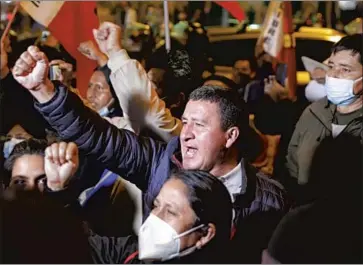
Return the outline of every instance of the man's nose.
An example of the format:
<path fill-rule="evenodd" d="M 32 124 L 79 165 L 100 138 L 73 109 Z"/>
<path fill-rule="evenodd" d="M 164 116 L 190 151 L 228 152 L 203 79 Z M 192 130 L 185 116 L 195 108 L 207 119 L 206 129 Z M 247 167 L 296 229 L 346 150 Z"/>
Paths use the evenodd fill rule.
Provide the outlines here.
<path fill-rule="evenodd" d="M 183 141 L 187 141 L 194 138 L 194 134 L 193 131 L 192 126 L 188 124 L 184 124 L 181 132 L 181 138 Z"/>
<path fill-rule="evenodd" d="M 335 78 L 340 78 L 340 73 L 339 69 L 333 68 L 329 69 L 327 72 L 327 76 Z"/>

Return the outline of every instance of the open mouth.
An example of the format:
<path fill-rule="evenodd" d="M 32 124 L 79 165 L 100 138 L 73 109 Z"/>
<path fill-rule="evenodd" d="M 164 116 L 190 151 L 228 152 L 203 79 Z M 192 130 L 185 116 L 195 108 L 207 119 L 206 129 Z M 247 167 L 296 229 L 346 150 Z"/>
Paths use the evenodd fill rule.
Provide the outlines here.
<path fill-rule="evenodd" d="M 188 147 L 186 148 L 185 157 L 189 158 L 193 158 L 197 152 L 197 149 L 196 148 Z"/>

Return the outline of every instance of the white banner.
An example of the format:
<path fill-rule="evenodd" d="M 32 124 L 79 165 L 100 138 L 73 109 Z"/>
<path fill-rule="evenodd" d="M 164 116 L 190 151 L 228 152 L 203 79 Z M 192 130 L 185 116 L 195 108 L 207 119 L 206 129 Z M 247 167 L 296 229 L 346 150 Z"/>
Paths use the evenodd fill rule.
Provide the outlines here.
<path fill-rule="evenodd" d="M 262 30 L 258 41 L 258 45 L 262 45 L 264 51 L 274 57 L 277 57 L 283 46 L 283 39 L 284 35 L 283 30 L 283 19 L 284 15 L 283 6 L 283 1 L 271 1 L 269 5 L 266 17 L 264 21 Z"/>
<path fill-rule="evenodd" d="M 46 27 L 48 27 L 63 5 L 65 1 L 22 1 L 20 5 L 34 20 L 43 25 Z"/>

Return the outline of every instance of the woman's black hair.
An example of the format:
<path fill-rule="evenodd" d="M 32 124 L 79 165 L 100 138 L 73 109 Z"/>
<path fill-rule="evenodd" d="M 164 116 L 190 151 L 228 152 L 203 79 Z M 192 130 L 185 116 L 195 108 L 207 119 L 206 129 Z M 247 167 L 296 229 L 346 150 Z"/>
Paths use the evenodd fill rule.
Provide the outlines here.
<path fill-rule="evenodd" d="M 215 225 L 216 229 L 216 233 L 213 243 L 217 248 L 225 246 L 230 239 L 232 219 L 232 204 L 230 194 L 222 182 L 207 172 L 195 170 L 183 170 L 172 173 L 171 179 L 176 179 L 182 181 L 187 188 L 188 192 L 188 198 L 190 205 L 197 217 L 197 221 L 195 225 L 203 224 L 207 225 L 210 223 Z"/>
<path fill-rule="evenodd" d="M 48 144 L 46 140 L 40 140 L 33 138 L 26 140 L 15 145 L 13 150 L 10 155 L 6 160 L 4 164 L 4 167 L 7 172 L 6 172 L 4 180 L 5 185 L 9 185 L 10 179 L 11 172 L 15 163 L 17 159 L 25 155 L 38 155 L 44 157 L 45 155 L 45 149 L 47 148 Z"/>

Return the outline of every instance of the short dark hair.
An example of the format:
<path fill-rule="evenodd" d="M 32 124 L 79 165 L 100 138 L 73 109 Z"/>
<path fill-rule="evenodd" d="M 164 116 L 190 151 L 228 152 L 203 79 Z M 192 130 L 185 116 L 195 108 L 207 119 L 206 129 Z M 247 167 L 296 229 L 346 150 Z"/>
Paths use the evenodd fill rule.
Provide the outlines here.
<path fill-rule="evenodd" d="M 221 120 L 221 128 L 225 131 L 234 126 L 236 126 L 242 131 L 246 129 L 249 125 L 249 117 L 247 107 L 244 101 L 240 97 L 237 92 L 231 89 L 227 90 L 217 86 L 206 85 L 200 87 L 192 92 L 190 95 L 189 100 L 196 101 L 205 101 L 213 103 L 217 103 L 219 107 Z"/>
<path fill-rule="evenodd" d="M 363 37 L 363 34 L 352 34 L 354 35 L 344 37 L 332 47 L 332 54 L 336 54 L 338 52 L 346 50 L 351 51 L 351 52 L 353 56 L 357 54 L 360 55 L 358 59 L 361 65 L 362 64 L 363 65 L 362 47 L 363 43 L 362 41 Z"/>
<path fill-rule="evenodd" d="M 252 72 L 256 72 L 257 68 L 257 62 L 255 58 L 249 57 L 251 58 L 241 58 L 235 61 L 235 63 L 239 61 L 248 61 L 249 63 L 250 68 Z"/>
<path fill-rule="evenodd" d="M 256 150 L 259 150 L 262 143 L 261 137 L 257 134 L 255 130 L 250 127 L 249 122 L 249 111 L 246 104 L 235 89 L 225 89 L 217 86 L 205 85 L 193 91 L 190 95 L 189 100 L 196 101 L 205 101 L 218 104 L 221 121 L 221 128 L 225 131 L 234 126 L 239 127 L 239 137 L 234 146 L 238 149 L 239 157 L 247 159 L 249 161 L 254 161 L 258 155 L 256 154 Z"/>
<path fill-rule="evenodd" d="M 172 173 L 171 179 L 176 179 L 182 181 L 187 188 L 188 192 L 188 198 L 190 205 L 197 217 L 197 221 L 195 225 L 203 224 L 208 225 L 210 222 L 216 226 L 217 231 L 215 239 L 217 245 L 221 244 L 222 246 L 228 242 L 231 234 L 232 216 L 232 204 L 230 195 L 227 189 L 220 180 L 207 172 L 198 170 L 183 170 Z"/>
<path fill-rule="evenodd" d="M 7 172 L 8 170 L 7 174 L 11 172 L 15 163 L 17 159 L 25 155 L 34 155 L 45 156 L 45 149 L 46 149 L 48 145 L 46 141 L 33 138 L 26 140 L 15 145 L 15 146 L 9 157 L 5 160 L 4 167 Z M 9 177 L 5 179 L 7 185 L 9 183 L 10 177 Z"/>

